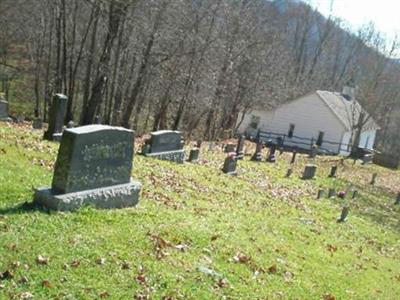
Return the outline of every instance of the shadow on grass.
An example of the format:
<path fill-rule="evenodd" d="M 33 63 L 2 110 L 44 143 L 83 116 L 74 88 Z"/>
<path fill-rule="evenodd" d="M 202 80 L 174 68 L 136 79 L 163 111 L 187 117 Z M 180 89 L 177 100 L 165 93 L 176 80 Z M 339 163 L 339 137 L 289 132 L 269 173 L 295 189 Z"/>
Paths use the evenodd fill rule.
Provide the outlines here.
<path fill-rule="evenodd" d="M 48 210 L 45 209 L 37 205 L 32 202 L 25 202 L 17 205 L 13 207 L 0 208 L 0 215 L 9 215 L 20 214 L 36 212 L 48 213 Z"/>

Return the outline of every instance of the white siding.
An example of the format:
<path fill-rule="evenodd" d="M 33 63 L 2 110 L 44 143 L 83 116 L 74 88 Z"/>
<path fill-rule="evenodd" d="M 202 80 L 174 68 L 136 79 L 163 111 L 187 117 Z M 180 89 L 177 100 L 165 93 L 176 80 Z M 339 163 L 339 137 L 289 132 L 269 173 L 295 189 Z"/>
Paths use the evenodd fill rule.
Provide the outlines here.
<path fill-rule="evenodd" d="M 363 131 L 360 137 L 359 147 L 363 148 L 372 149 L 373 149 L 374 144 L 376 135 L 376 130 Z"/>
<path fill-rule="evenodd" d="M 287 135 L 290 124 L 295 124 L 294 135 L 295 136 L 317 140 L 319 131 L 324 132 L 324 140 L 339 143 L 342 141 L 342 136 L 344 132 L 344 126 L 334 114 L 331 110 L 319 97 L 316 93 L 311 93 L 287 104 L 283 105 L 272 111 L 253 111 L 246 114 L 242 123 L 238 129 L 238 133 L 243 133 L 247 131 L 253 115 L 260 116 L 261 120 L 259 126 L 259 130 L 283 134 Z M 338 152 L 340 146 L 323 143 L 322 148 L 327 149 L 333 152 Z M 290 144 L 290 138 L 285 138 L 285 144 Z M 308 148 L 308 146 L 302 145 L 298 146 Z"/>
<path fill-rule="evenodd" d="M 340 153 L 341 155 L 345 155 L 345 156 L 350 154 L 351 146 L 350 147 L 347 145 L 351 145 L 351 139 L 352 135 L 350 131 L 343 133 L 342 143 Z"/>

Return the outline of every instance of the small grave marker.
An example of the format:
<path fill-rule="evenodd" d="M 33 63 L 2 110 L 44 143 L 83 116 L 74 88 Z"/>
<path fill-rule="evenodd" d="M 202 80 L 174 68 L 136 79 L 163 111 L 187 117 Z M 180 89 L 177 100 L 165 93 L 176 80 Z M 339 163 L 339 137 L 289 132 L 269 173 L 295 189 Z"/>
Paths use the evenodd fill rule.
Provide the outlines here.
<path fill-rule="evenodd" d="M 268 155 L 267 160 L 267 162 L 275 163 L 276 161 L 276 145 L 272 144 L 274 145 L 271 145 Z"/>
<path fill-rule="evenodd" d="M 378 173 L 377 175 L 377 173 L 373 173 L 372 176 L 370 184 L 373 185 L 375 185 Z"/>
<path fill-rule="evenodd" d="M 354 190 L 352 194 L 352 199 L 355 199 L 358 195 L 358 191 L 356 190 Z"/>
<path fill-rule="evenodd" d="M 306 180 L 313 179 L 316 173 L 317 167 L 316 165 L 311 164 L 307 164 L 305 167 L 303 174 L 302 179 Z"/>
<path fill-rule="evenodd" d="M 324 190 L 322 189 L 320 189 L 318 190 L 317 199 L 321 199 L 322 198 L 324 194 Z"/>
<path fill-rule="evenodd" d="M 330 172 L 329 177 L 334 178 L 336 177 L 337 169 L 338 168 L 336 164 L 335 166 L 332 166 Z"/>
<path fill-rule="evenodd" d="M 289 178 L 290 177 L 293 171 L 292 168 L 288 168 L 286 174 L 286 176 L 284 177 Z"/>
<path fill-rule="evenodd" d="M 12 120 L 9 116 L 8 103 L 7 101 L 0 99 L 0 121 L 12 121 Z"/>
<path fill-rule="evenodd" d="M 397 205 L 400 205 L 400 193 L 398 193 L 396 199 L 395 203 L 393 204 Z"/>
<path fill-rule="evenodd" d="M 74 123 L 71 119 L 67 124 L 67 128 L 74 128 Z"/>
<path fill-rule="evenodd" d="M 236 159 L 242 159 L 244 156 L 244 152 L 245 136 L 243 135 L 241 135 L 238 140 L 237 146 L 236 149 Z"/>
<path fill-rule="evenodd" d="M 297 150 L 295 149 L 293 149 L 291 161 L 291 162 L 289 163 L 294 164 L 296 160 Z"/>
<path fill-rule="evenodd" d="M 347 217 L 349 213 L 349 208 L 348 206 L 344 206 L 342 209 L 341 214 L 339 218 L 337 220 L 338 223 L 346 222 L 347 221 Z"/>
<path fill-rule="evenodd" d="M 152 131 L 150 139 L 146 140 L 141 152 L 145 156 L 158 158 L 158 159 L 174 161 L 179 163 L 183 163 L 184 159 L 183 139 L 181 133 L 178 131 L 164 130 L 153 132 Z"/>
<path fill-rule="evenodd" d="M 262 154 L 263 144 L 260 142 L 259 141 L 256 145 L 256 151 L 252 157 L 251 160 L 254 161 L 262 161 Z"/>
<path fill-rule="evenodd" d="M 200 149 L 198 148 L 194 148 L 190 150 L 188 161 L 191 162 L 195 162 L 199 159 Z"/>
<path fill-rule="evenodd" d="M 328 193 L 328 198 L 332 198 L 332 197 L 336 196 L 336 192 L 334 188 L 329 188 Z"/>
<path fill-rule="evenodd" d="M 35 129 L 39 130 L 43 128 L 43 121 L 39 118 L 35 118 L 32 123 L 32 128 Z"/>
<path fill-rule="evenodd" d="M 229 154 L 228 155 L 225 160 L 224 163 L 222 170 L 225 173 L 231 175 L 236 175 L 237 173 L 236 169 L 237 165 L 237 160 L 236 156 L 234 152 L 233 152 Z"/>
<path fill-rule="evenodd" d="M 226 144 L 224 148 L 224 152 L 227 153 L 235 152 L 236 145 L 234 144 L 228 143 L 230 144 Z"/>
<path fill-rule="evenodd" d="M 66 95 L 60 94 L 56 94 L 53 99 L 50 109 L 49 116 L 49 123 L 48 130 L 44 134 L 44 139 L 54 141 L 60 141 L 62 133 L 65 115 L 66 113 L 68 99 Z"/>

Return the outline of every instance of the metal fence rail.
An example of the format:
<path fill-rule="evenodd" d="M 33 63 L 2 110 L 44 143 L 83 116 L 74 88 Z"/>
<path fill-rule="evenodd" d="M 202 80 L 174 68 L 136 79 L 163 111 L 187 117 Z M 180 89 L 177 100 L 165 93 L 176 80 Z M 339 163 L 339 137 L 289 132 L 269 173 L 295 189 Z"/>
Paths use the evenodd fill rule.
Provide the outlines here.
<path fill-rule="evenodd" d="M 269 144 L 273 144 L 282 147 L 288 147 L 292 148 L 297 147 L 310 150 L 315 145 L 317 140 L 313 137 L 309 138 L 294 135 L 289 138 L 287 134 L 265 131 L 258 130 L 257 135 L 253 139 Z M 342 151 L 351 152 L 352 145 L 339 142 L 332 141 L 326 140 L 322 140 L 321 145 L 317 147 L 321 151 L 334 154 L 338 154 Z M 337 146 L 337 151 L 333 151 L 325 147 L 328 145 Z"/>

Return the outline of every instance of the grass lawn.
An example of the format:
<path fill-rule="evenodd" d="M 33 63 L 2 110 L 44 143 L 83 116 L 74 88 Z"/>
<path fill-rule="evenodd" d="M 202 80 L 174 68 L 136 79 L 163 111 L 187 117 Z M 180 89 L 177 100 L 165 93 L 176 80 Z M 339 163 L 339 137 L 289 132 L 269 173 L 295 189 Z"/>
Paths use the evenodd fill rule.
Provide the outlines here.
<path fill-rule="evenodd" d="M 340 163 L 338 158 L 318 157 L 315 162 L 318 166 L 317 179 L 306 181 L 298 178 L 308 160 L 306 156 L 299 155 L 291 178 L 284 178 L 290 159 L 290 154 L 279 155 L 277 164 L 251 162 L 248 156 L 238 163 L 239 175 L 234 177 L 223 174 L 219 170 L 225 156 L 220 149 L 209 153 L 204 145 L 199 163 L 178 165 L 170 162 L 135 156 L 132 176 L 144 183 L 140 203 L 136 208 L 116 210 L 100 210 L 85 208 L 73 213 L 48 212 L 32 208 L 28 203 L 32 201 L 33 187 L 50 186 L 58 144 L 41 141 L 42 131 L 33 131 L 29 127 L 0 123 L 0 278 L 0 299 L 190 299 L 400 299 L 400 206 L 393 205 L 400 182 L 400 173 L 372 165 L 364 166 L 347 161 Z M 317 189 L 333 187 L 337 190 L 358 189 L 360 195 L 354 200 L 326 199 L 316 200 Z M 348 222 L 338 224 L 336 220 L 345 201 L 351 206 Z M 338 178 L 328 178 L 329 168 L 338 162 Z M 375 187 L 369 184 L 373 172 L 379 173 Z"/>

